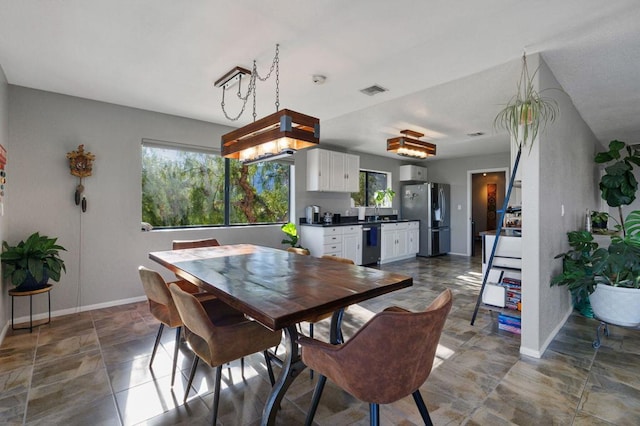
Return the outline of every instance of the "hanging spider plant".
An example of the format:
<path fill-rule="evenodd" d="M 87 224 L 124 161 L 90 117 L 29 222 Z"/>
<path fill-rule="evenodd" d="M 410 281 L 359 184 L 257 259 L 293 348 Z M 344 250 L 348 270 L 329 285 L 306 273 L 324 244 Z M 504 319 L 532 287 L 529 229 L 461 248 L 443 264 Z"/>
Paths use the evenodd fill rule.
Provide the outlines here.
<path fill-rule="evenodd" d="M 494 120 L 494 128 L 503 128 L 508 131 L 513 141 L 517 144 L 518 148 L 530 144 L 530 149 L 539 132 L 540 127 L 544 128 L 548 123 L 552 123 L 559 114 L 558 104 L 554 99 L 542 96 L 534 87 L 533 80 L 538 70 L 530 75 L 528 70 L 525 53 L 522 58 L 523 64 L 519 82 L 517 86 L 517 93 L 498 114 Z"/>

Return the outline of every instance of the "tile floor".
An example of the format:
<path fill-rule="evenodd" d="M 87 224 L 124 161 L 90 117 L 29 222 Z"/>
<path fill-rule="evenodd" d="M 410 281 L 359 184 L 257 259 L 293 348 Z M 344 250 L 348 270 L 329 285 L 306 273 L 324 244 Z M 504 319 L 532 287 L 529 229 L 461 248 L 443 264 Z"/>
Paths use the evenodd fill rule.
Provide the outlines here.
<path fill-rule="evenodd" d="M 474 326 L 469 323 L 482 277 L 478 257 L 445 256 L 431 259 L 420 258 L 382 266 L 386 269 L 414 275 L 414 286 L 350 308 L 345 315 L 344 331 L 347 338 L 375 313 L 392 304 L 412 309 L 422 309 L 446 286 L 454 291 L 454 304 L 441 339 L 434 371 L 421 389 L 435 425 L 640 425 L 640 331 L 611 327 L 611 335 L 597 351 L 591 347 L 596 325 L 594 320 L 572 315 L 541 360 L 519 355 L 519 337 L 497 329 L 496 313 L 482 308 Z M 174 388 L 169 387 L 174 333 L 166 331 L 152 370 L 147 367 L 158 324 L 149 313 L 144 302 L 54 318 L 51 324 L 34 330 L 9 333 L 0 348 L 0 425 L 135 425 L 211 424 L 212 372 L 206 365 L 201 365 L 187 404 L 181 402 L 192 357 L 187 347 L 181 344 L 179 365 L 182 370 Z M 243 378 L 238 363 L 232 364 L 224 377 L 218 422 L 223 425 L 257 425 L 269 388 L 263 357 L 255 355 L 248 357 Z M 328 382 L 315 419 L 318 425 L 368 425 L 368 407 Z M 278 415 L 279 425 L 302 425 L 315 382 L 305 371 L 289 389 Z M 381 407 L 382 425 L 420 425 L 420 418 L 411 397 Z M 316 337 L 327 336 L 327 323 L 316 326 Z"/>

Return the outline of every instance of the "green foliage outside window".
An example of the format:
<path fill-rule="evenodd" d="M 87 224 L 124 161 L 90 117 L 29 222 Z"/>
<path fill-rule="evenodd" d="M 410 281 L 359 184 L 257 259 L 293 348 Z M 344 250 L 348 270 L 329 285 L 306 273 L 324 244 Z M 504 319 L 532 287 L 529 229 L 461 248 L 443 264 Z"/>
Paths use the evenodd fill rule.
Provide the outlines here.
<path fill-rule="evenodd" d="M 225 159 L 212 153 L 190 151 L 168 148 L 142 145 L 142 221 L 147 222 L 156 227 L 176 227 L 258 223 L 279 223 L 288 221 L 289 211 L 289 165 L 269 162 L 246 166 L 236 161 L 230 160 L 229 217 L 225 222 Z"/>
<path fill-rule="evenodd" d="M 375 195 L 377 191 L 386 190 L 387 186 L 387 174 L 385 173 L 369 171 L 363 171 L 361 170 L 359 174 L 359 192 L 353 193 L 352 192 L 351 197 L 354 201 L 354 206 L 368 206 L 372 207 L 376 206 Z"/>

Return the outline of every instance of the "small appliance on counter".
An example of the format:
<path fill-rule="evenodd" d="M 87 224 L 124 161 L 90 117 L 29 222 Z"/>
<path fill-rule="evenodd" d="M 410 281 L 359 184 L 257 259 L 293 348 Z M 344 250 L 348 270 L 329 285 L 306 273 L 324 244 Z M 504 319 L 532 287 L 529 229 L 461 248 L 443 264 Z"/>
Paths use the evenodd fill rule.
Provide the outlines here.
<path fill-rule="evenodd" d="M 306 219 L 307 223 L 314 224 L 320 223 L 320 206 L 315 205 L 311 205 L 306 207 L 305 211 Z"/>
<path fill-rule="evenodd" d="M 323 216 L 323 223 L 325 224 L 329 224 L 333 223 L 333 217 L 332 213 L 328 212 L 325 212 Z"/>

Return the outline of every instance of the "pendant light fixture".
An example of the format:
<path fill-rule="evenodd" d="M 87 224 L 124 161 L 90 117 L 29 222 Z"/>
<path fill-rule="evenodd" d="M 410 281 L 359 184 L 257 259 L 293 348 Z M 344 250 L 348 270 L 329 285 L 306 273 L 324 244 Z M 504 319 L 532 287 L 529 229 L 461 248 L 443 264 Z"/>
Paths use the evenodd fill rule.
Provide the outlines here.
<path fill-rule="evenodd" d="M 222 87 L 223 91 L 221 106 L 226 118 L 233 121 L 238 120 L 244 111 L 249 97 L 253 95 L 253 116 L 254 122 L 222 136 L 221 149 L 223 157 L 235 159 L 247 164 L 263 161 L 273 160 L 291 155 L 298 150 L 314 146 L 319 144 L 319 134 L 320 130 L 319 119 L 287 109 L 279 110 L 279 45 L 276 45 L 276 52 L 268 74 L 262 78 L 258 73 L 255 59 L 252 72 L 238 66 L 228 72 L 215 83 L 216 87 Z M 256 121 L 256 80 L 265 81 L 270 78 L 275 69 L 276 91 L 275 99 L 276 112 Z M 242 108 L 238 115 L 234 117 L 229 116 L 225 108 L 225 91 L 236 84 L 238 85 L 237 96 L 243 103 Z M 246 95 L 241 94 L 241 85 L 243 77 L 249 79 Z"/>
<path fill-rule="evenodd" d="M 417 138 L 424 136 L 424 134 L 409 130 L 404 130 L 400 132 L 404 136 L 388 139 L 387 142 L 387 151 L 395 153 L 402 156 L 418 158 L 423 159 L 427 157 L 436 155 L 436 145 L 431 143 L 418 140 Z"/>

